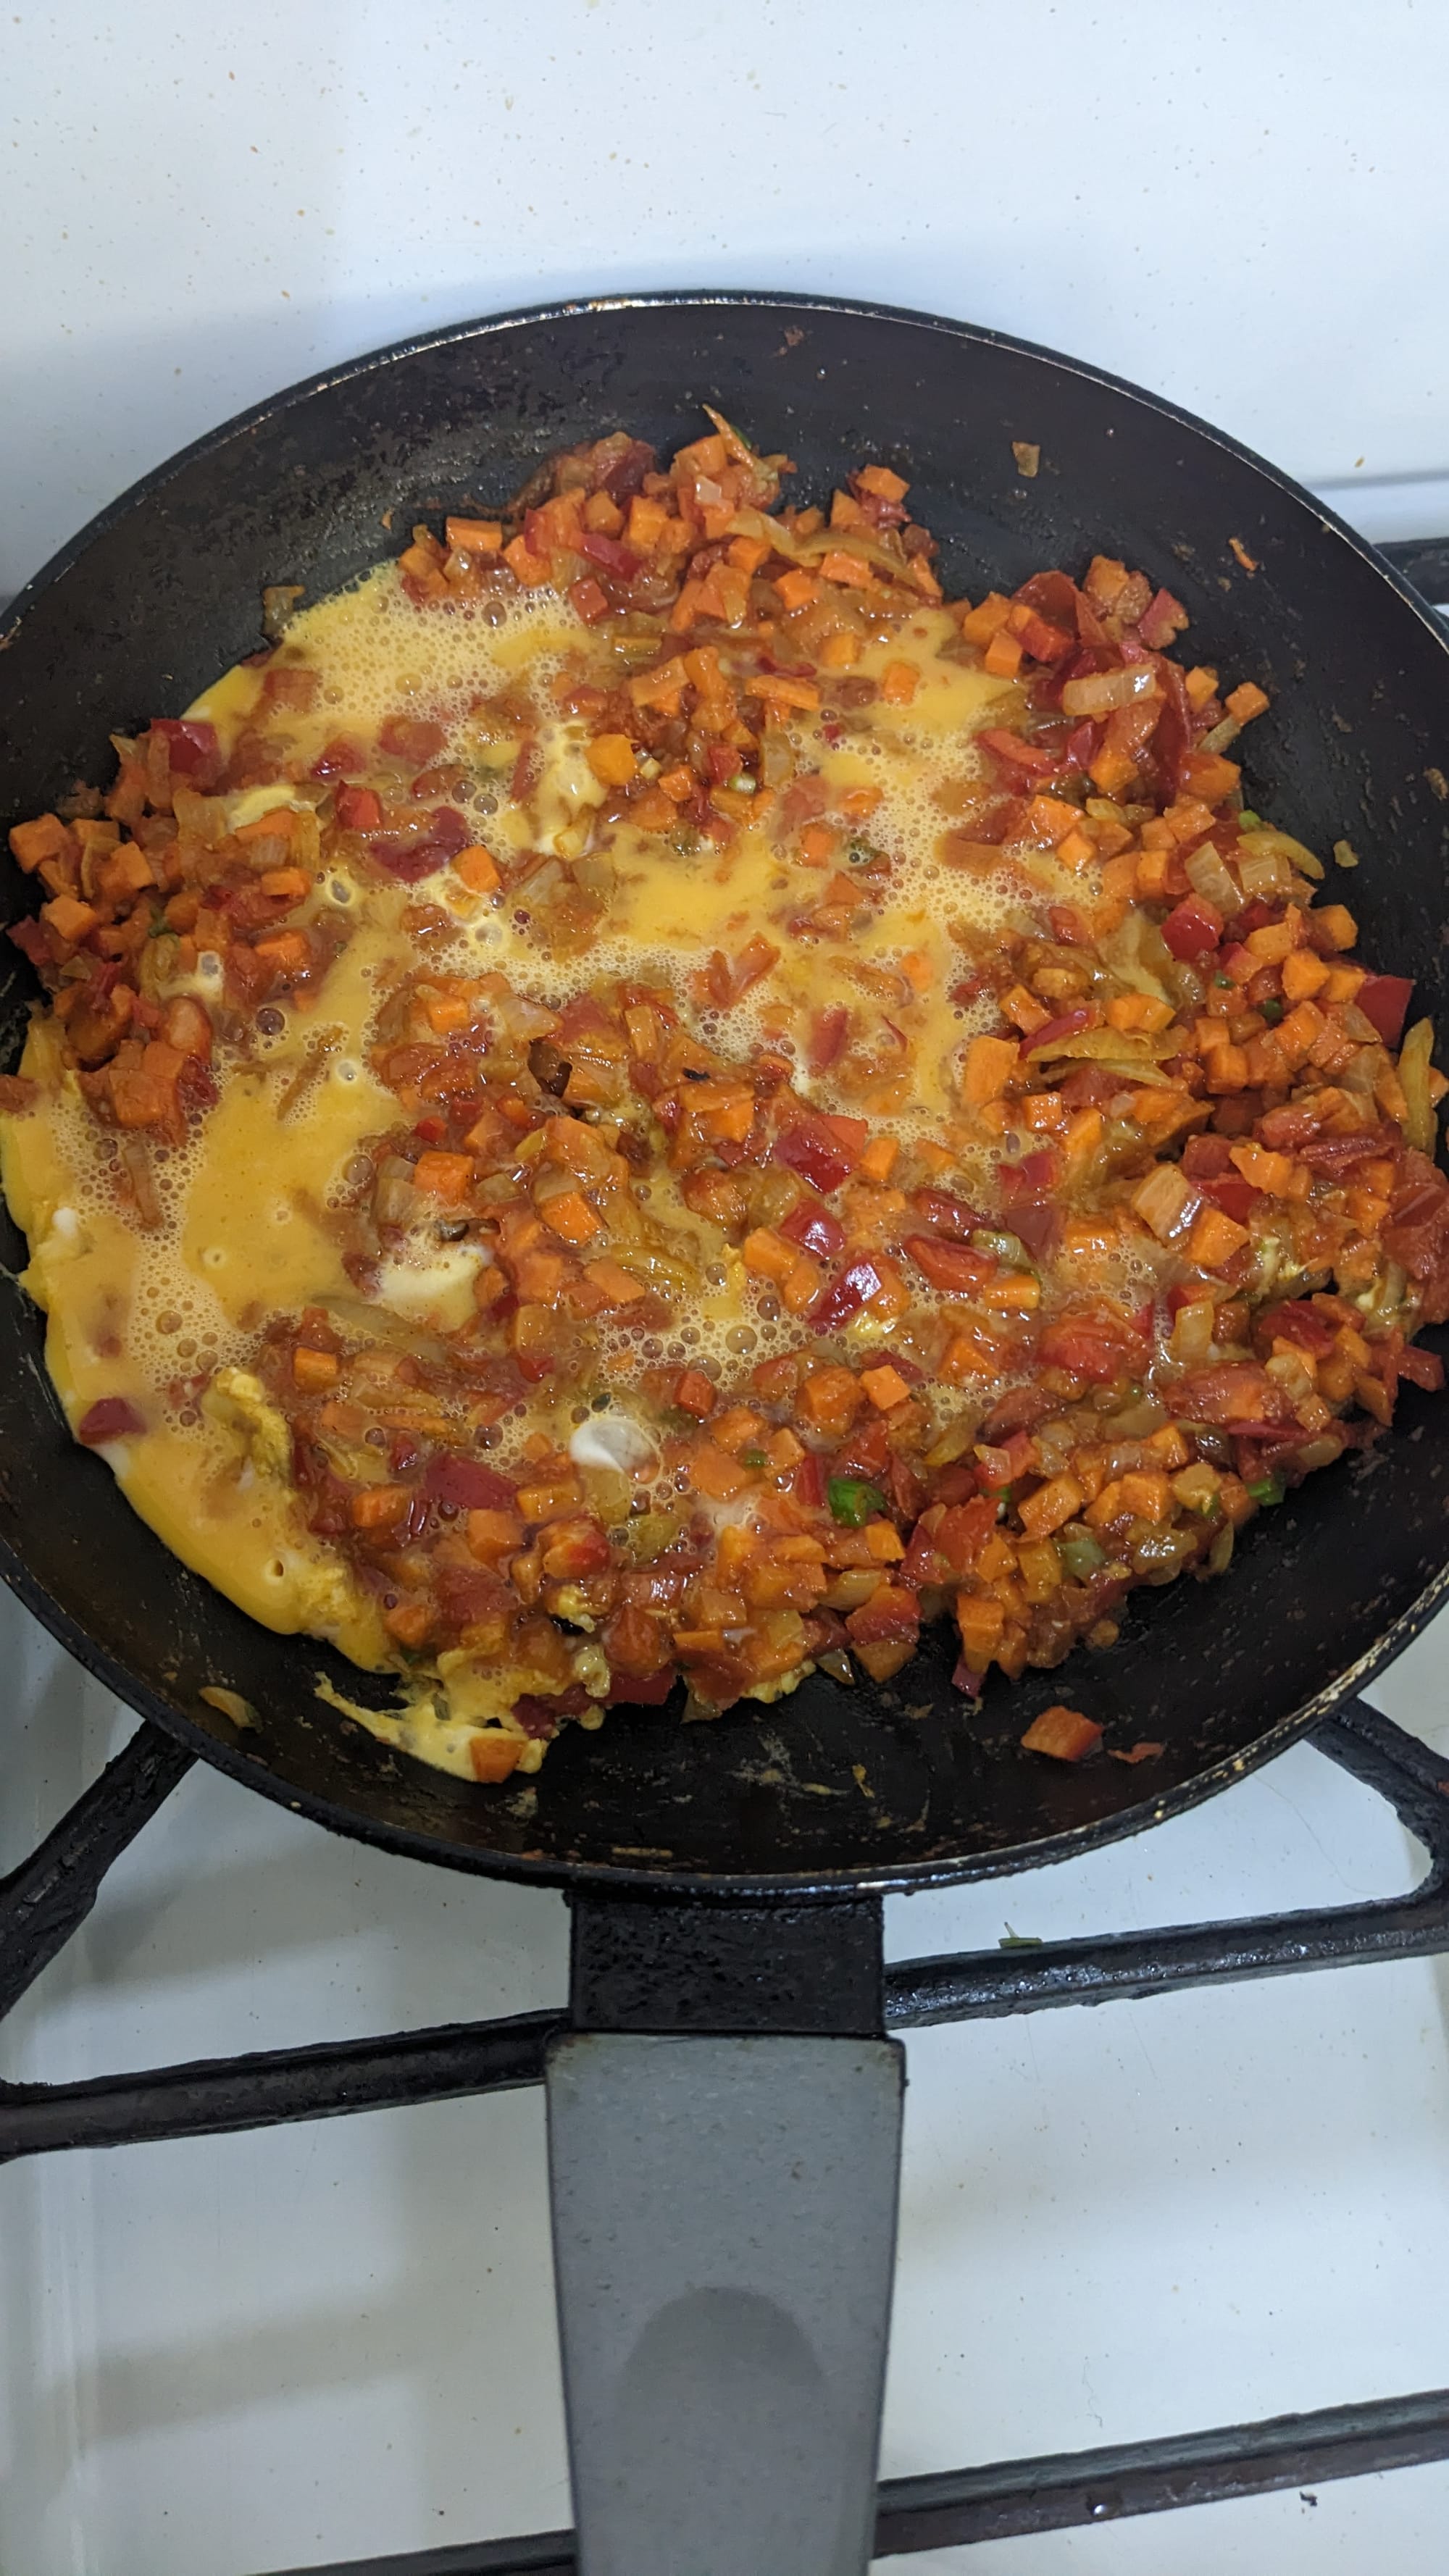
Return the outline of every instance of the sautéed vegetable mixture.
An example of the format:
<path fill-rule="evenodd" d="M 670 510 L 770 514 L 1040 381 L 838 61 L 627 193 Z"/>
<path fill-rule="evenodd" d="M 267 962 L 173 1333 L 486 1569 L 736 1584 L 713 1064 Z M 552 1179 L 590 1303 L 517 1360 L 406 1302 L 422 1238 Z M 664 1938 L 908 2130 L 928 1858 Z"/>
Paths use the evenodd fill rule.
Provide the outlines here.
<path fill-rule="evenodd" d="M 1355 917 L 1317 855 L 1242 803 L 1236 743 L 1266 694 L 1189 657 L 1180 603 L 1114 558 L 948 601 L 901 475 L 867 463 L 823 507 L 784 500 L 791 470 L 714 416 L 668 467 L 622 431 L 556 459 L 501 516 L 453 517 L 333 599 L 268 594 L 270 644 L 176 716 L 116 739 L 116 779 L 10 831 L 41 905 L 11 932 L 45 985 L 18 1074 L 0 1083 L 2 1171 L 67 1418 L 174 1552 L 257 1618 L 400 1677 L 391 1710 L 334 1702 L 418 1757 L 484 1783 L 535 1770 L 560 1727 L 688 1687 L 688 1715 L 782 1697 L 812 1671 L 887 1680 L 913 1655 L 922 1621 L 955 1622 L 963 1724 L 991 1666 L 1010 1678 L 1111 1640 L 1131 1588 L 1224 1572 L 1245 1522 L 1390 1423 L 1400 1380 L 1442 1382 L 1415 1331 L 1449 1316 L 1449 1184 L 1433 1166 L 1440 1076 L 1406 979 L 1357 961 Z M 1028 1730 L 1031 1750 L 1078 1760 L 1102 1730 L 1060 1706 Z"/>

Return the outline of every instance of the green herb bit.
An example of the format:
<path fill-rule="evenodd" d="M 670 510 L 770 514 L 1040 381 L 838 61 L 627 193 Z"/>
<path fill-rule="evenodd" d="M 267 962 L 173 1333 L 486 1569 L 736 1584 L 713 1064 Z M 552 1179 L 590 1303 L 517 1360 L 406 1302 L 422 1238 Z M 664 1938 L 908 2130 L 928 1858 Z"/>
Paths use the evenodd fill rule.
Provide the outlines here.
<path fill-rule="evenodd" d="M 1285 1489 L 1281 1481 L 1273 1474 L 1247 1483 L 1246 1491 L 1255 1503 L 1263 1507 L 1271 1507 L 1280 1504 L 1284 1500 Z"/>
<path fill-rule="evenodd" d="M 759 1448 L 747 1448 L 739 1453 L 742 1464 L 753 1469 L 765 1468 L 769 1463 L 765 1451 Z"/>
<path fill-rule="evenodd" d="M 835 1477 L 827 1482 L 827 1499 L 832 1516 L 839 1524 L 856 1529 L 863 1527 L 867 1521 L 885 1511 L 887 1499 L 878 1488 L 864 1479 Z"/>
<path fill-rule="evenodd" d="M 1085 1580 L 1106 1563 L 1105 1552 L 1091 1532 L 1081 1529 L 1058 1535 L 1056 1541 L 1059 1555 L 1066 1570 L 1073 1579 Z"/>
<path fill-rule="evenodd" d="M 1269 996 L 1259 1006 L 1261 1015 L 1269 1026 L 1278 1025 L 1284 1015 L 1284 1003 L 1279 997 Z"/>

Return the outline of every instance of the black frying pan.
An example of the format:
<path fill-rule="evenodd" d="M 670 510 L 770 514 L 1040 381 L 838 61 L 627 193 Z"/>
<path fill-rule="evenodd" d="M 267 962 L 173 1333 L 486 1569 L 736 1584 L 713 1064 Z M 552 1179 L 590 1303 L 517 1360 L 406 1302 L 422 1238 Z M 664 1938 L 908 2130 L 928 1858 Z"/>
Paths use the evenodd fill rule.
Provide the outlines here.
<path fill-rule="evenodd" d="M 1286 479 L 1199 422 L 1068 359 L 934 318 L 800 298 L 703 295 L 581 305 L 462 326 L 312 380 L 204 439 L 105 512 L 17 600 L 0 646 L 0 819 L 32 814 L 78 779 L 109 775 L 108 730 L 175 710 L 258 639 L 262 586 L 299 581 L 316 598 L 404 542 L 413 520 L 506 497 L 552 449 L 624 425 L 665 449 L 698 432 L 705 401 L 799 463 L 802 489 L 822 492 L 860 457 L 886 459 L 911 477 L 914 509 L 942 538 L 947 587 L 977 592 L 1109 550 L 1167 582 L 1191 610 L 1194 653 L 1269 688 L 1274 707 L 1247 737 L 1250 799 L 1321 850 L 1346 835 L 1365 862 L 1344 886 L 1376 961 L 1420 976 L 1416 1006 L 1443 1018 L 1449 938 L 1449 650 L 1429 615 L 1368 547 Z M 1445 1590 L 1449 1404 L 1405 1390 L 1393 1435 L 1256 1522 L 1226 1581 L 1134 1595 L 1115 1648 L 1009 1688 L 993 1680 L 978 1716 L 949 1687 L 953 1645 L 942 1630 L 889 1686 L 811 1681 L 783 1706 L 682 1728 L 673 1711 L 615 1711 L 599 1735 L 566 1730 L 535 1783 L 491 1789 L 462 1785 L 392 1753 L 314 1698 L 319 1669 L 355 1695 L 371 1686 L 321 1647 L 266 1632 L 184 1570 L 128 1509 L 102 1462 L 72 1444 L 42 1369 L 40 1319 L 7 1270 L 0 1292 L 0 1569 L 29 1606 L 110 1687 L 228 1773 L 337 1829 L 452 1866 L 590 1887 L 736 1895 L 909 1887 L 1021 1867 L 1176 1813 L 1279 1750 L 1395 1654 Z M 1017 1740 L 1035 1710 L 1062 1695 L 1109 1722 L 1109 1741 L 1164 1740 L 1159 1763 L 1069 1768 L 1022 1754 Z M 31 980 L 9 948 L 0 1032 L 17 1044 Z M 242 1733 L 198 1696 L 207 1683 L 243 1694 L 260 1723 Z M 0 910 L 14 919 L 34 893 L 8 860 L 0 873 Z M 1019 476 L 1012 441 L 1040 444 L 1040 474 Z M 22 1250 L 6 1221 L 5 1262 Z"/>

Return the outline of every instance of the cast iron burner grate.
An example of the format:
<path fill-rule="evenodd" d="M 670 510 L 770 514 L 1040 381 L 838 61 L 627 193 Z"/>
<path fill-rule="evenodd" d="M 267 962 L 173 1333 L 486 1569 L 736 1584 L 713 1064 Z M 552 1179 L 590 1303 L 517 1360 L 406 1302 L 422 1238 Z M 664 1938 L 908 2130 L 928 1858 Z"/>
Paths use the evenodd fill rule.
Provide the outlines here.
<path fill-rule="evenodd" d="M 72 2084 L 0 2084 L 0 2159 L 222 2133 L 488 2093 L 543 2081 L 548 2043 L 569 2028 L 830 2032 L 879 2026 L 880 1899 L 817 1906 L 652 1908 L 668 1939 L 651 1941 L 645 1904 L 576 1899 L 569 2009 L 193 2063 Z M 1192 1987 L 1449 1952 L 1449 1777 L 1440 1758 L 1358 1699 L 1308 1740 L 1387 1802 L 1430 1857 L 1426 1877 L 1406 1897 L 1045 1945 L 1025 1953 L 968 1953 L 911 1959 L 885 1969 L 884 2024 L 890 2031 L 1154 1995 Z M 1159 2439 L 884 2481 L 877 2490 L 876 2558 L 1042 2533 L 1419 2465 L 1449 2457 L 1449 2389 Z M 0 1881 L 0 2020 L 88 1916 L 107 1870 L 179 1783 L 195 1756 L 146 1723 L 29 1859 Z M 559 2531 L 277 2573 L 281 2576 L 577 2576 L 573 2534 Z M 1449 541 L 1397 544 L 1382 549 L 1428 601 L 1449 601 Z"/>
<path fill-rule="evenodd" d="M 492 2092 L 542 2081 L 547 2043 L 567 2027 L 635 2027 L 640 1927 L 614 1942 L 610 1927 L 645 1910 L 632 1902 L 576 1900 L 570 2009 L 186 2064 L 71 2084 L 0 2084 L 0 2161 L 46 2152 L 193 2137 Z M 908 1960 L 885 1969 L 884 2023 L 892 2030 L 1155 1995 L 1190 1987 L 1449 1952 L 1449 1781 L 1443 1760 L 1359 1699 L 1308 1740 L 1388 1802 L 1429 1855 L 1429 1872 L 1409 1895 L 1350 1905 L 1058 1943 L 1027 1951 L 966 1953 Z M 887 2481 L 879 2489 L 875 2555 L 889 2558 L 1325 2482 L 1449 2457 L 1449 2389 L 1157 2440 Z M 674 1929 L 691 1913 L 711 1954 L 706 2015 L 711 2028 L 833 2030 L 855 2020 L 856 1990 L 879 1954 L 880 1899 L 822 1906 L 658 1908 Z M 0 1883 L 0 2017 L 8 2012 L 88 1915 L 106 1871 L 183 1778 L 194 1756 L 146 1723 L 31 1857 Z M 570 2576 L 577 2566 L 571 2533 L 557 2532 L 310 2569 L 289 2576 Z M 649 1977 L 649 2028 L 687 2029 L 699 2013 L 699 1947 L 687 1937 L 685 1973 Z M 821 1978 L 821 1935 L 827 1924 L 830 1968 Z"/>

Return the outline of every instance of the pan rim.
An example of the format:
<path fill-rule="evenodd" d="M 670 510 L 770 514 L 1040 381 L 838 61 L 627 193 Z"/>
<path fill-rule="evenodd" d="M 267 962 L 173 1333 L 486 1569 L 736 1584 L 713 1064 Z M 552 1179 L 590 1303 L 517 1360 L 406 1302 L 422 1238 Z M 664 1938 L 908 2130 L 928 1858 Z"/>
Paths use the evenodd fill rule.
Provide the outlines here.
<path fill-rule="evenodd" d="M 125 1703 L 225 1775 L 331 1831 L 437 1866 L 534 1885 L 618 1895 L 726 1903 L 781 1899 L 833 1901 L 976 1882 L 1052 1865 L 1174 1818 L 1251 1774 L 1312 1731 L 1396 1659 L 1449 1598 L 1449 1559 L 1355 1662 L 1248 1744 L 1156 1797 L 1032 1841 L 949 1857 L 821 1870 L 718 1873 L 476 1850 L 427 1831 L 383 1821 L 288 1782 L 250 1754 L 244 1737 L 233 1748 L 133 1674 L 46 1590 L 16 1549 L 0 1539 L 0 1577 L 65 1650 Z M 1232 456 L 1339 540 L 1409 608 L 1428 639 L 1449 657 L 1449 639 L 1430 608 L 1374 546 L 1310 491 L 1250 447 L 1183 407 L 1072 355 L 983 325 L 870 300 L 763 288 L 663 289 L 569 298 L 479 316 L 379 346 L 280 389 L 205 432 L 130 484 L 49 558 L 11 600 L 0 622 L 0 652 L 14 638 L 30 608 L 100 540 L 191 466 L 316 395 L 424 354 L 526 328 L 617 312 L 672 310 L 818 313 L 909 327 L 973 346 L 1003 349 L 1110 392 Z"/>

